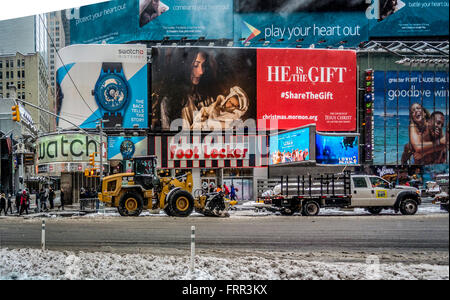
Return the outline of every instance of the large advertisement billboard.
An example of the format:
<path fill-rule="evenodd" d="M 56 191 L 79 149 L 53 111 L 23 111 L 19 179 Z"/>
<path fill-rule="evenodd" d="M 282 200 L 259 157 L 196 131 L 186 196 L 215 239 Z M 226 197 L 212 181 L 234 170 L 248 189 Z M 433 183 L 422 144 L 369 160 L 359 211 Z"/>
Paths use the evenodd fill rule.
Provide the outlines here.
<path fill-rule="evenodd" d="M 316 160 L 317 164 L 332 165 L 355 165 L 359 164 L 359 137 L 356 135 L 348 135 L 344 136 L 340 135 L 329 135 L 322 133 L 316 133 Z"/>
<path fill-rule="evenodd" d="M 344 50 L 280 49 L 258 49 L 258 120 L 264 120 L 260 124 L 269 129 L 288 129 L 302 126 L 311 123 L 315 123 L 318 131 L 356 131 L 356 52 Z M 278 128 L 274 128 L 270 120 L 278 120 Z"/>
<path fill-rule="evenodd" d="M 339 50 L 265 49 L 174 47 L 173 47 L 157 47 L 152 49 L 153 54 L 152 75 L 152 128 L 177 130 L 181 125 L 187 129 L 215 129 L 229 128 L 237 124 L 242 124 L 253 129 L 281 129 L 286 130 L 314 123 L 320 131 L 356 131 L 356 55 L 355 51 Z"/>
<path fill-rule="evenodd" d="M 307 127 L 301 128 L 286 132 L 270 136 L 269 140 L 270 146 L 270 156 L 269 165 L 277 165 L 281 164 L 305 162 L 307 161 L 314 160 L 314 155 L 311 151 L 311 147 L 314 143 L 314 139 L 312 137 L 315 131 L 314 126 L 309 126 Z"/>
<path fill-rule="evenodd" d="M 57 126 L 63 128 L 72 128 L 76 125 L 82 128 L 96 128 L 96 124 L 101 117 L 105 122 L 103 127 L 142 128 L 148 128 L 148 89 L 147 47 L 143 45 L 73 45 L 60 50 L 57 57 L 56 71 L 57 99 Z"/>
<path fill-rule="evenodd" d="M 171 39 L 178 40 L 185 38 L 190 40 L 202 37 L 206 39 L 233 39 L 233 0 L 223 0 L 219 1 L 213 0 L 110 0 L 112 1 L 80 7 L 75 16 L 70 23 L 71 43 L 126 43 L 131 41 L 148 40 L 161 40 L 167 37 Z"/>
<path fill-rule="evenodd" d="M 128 137 L 120 136 L 108 136 L 108 160 L 129 160 L 134 157 L 147 156 L 148 152 L 148 138 L 139 136 Z"/>
<path fill-rule="evenodd" d="M 449 18 L 449 1 L 433 0 L 378 0 L 379 3 L 378 18 L 370 20 L 370 37 L 413 36 L 448 36 L 449 32 L 448 22 Z"/>
<path fill-rule="evenodd" d="M 154 128 L 158 128 L 178 130 L 178 126 L 188 129 L 200 130 L 205 129 L 218 129 L 227 128 L 237 123 L 256 118 L 256 49 L 218 48 L 172 47 L 152 48 L 152 93 L 153 97 L 152 102 L 153 111 L 152 124 Z"/>
<path fill-rule="evenodd" d="M 449 72 L 419 71 L 386 71 L 375 71 L 374 89 L 375 93 L 374 110 L 374 164 L 414 165 L 424 165 L 448 163 L 448 153 L 449 131 L 448 125 L 449 115 Z"/>

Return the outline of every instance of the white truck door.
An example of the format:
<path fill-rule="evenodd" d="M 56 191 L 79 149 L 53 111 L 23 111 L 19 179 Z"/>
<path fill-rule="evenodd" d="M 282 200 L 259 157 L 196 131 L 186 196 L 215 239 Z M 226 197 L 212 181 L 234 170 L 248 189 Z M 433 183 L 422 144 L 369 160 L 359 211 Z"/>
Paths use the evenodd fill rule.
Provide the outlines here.
<path fill-rule="evenodd" d="M 356 207 L 361 206 L 366 207 L 364 206 L 369 206 L 369 204 L 372 200 L 372 188 L 370 187 L 366 176 L 352 176 L 352 195 L 351 206 Z"/>
<path fill-rule="evenodd" d="M 395 198 L 392 196 L 395 196 L 395 193 L 392 193 L 389 182 L 379 177 L 375 176 L 370 176 L 369 179 L 371 185 L 374 190 L 374 192 L 372 195 L 372 206 L 392 206 L 395 202 Z"/>

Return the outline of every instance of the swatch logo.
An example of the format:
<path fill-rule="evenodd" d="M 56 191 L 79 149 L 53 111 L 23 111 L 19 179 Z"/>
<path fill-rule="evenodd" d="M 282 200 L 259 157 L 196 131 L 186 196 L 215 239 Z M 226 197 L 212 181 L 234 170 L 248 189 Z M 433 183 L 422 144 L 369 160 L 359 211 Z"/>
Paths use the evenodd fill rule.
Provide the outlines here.
<path fill-rule="evenodd" d="M 243 37 L 248 36 L 243 43 L 245 44 L 257 36 L 262 32 L 251 25 L 243 21 L 243 26 L 242 33 Z"/>

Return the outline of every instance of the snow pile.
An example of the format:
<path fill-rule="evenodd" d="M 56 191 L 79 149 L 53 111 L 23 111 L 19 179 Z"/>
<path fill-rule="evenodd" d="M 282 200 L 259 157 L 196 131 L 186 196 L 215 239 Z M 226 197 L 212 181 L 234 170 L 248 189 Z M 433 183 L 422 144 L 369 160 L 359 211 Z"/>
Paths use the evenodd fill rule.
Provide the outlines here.
<path fill-rule="evenodd" d="M 288 280 L 354 280 L 377 279 L 391 280 L 395 279 L 416 280 L 449 280 L 449 266 L 423 264 L 375 263 L 376 259 L 367 261 L 367 263 L 347 262 L 324 262 L 285 258 L 275 258 L 269 259 L 263 256 L 221 257 L 215 257 L 211 255 L 197 255 L 193 274 L 189 272 L 190 256 L 169 256 L 142 254 L 128 254 L 42 251 L 34 249 L 22 249 L 18 250 L 0 249 L 0 280 L 16 279 L 20 280 L 29 279 L 110 280 L 138 279 L 143 280 Z"/>

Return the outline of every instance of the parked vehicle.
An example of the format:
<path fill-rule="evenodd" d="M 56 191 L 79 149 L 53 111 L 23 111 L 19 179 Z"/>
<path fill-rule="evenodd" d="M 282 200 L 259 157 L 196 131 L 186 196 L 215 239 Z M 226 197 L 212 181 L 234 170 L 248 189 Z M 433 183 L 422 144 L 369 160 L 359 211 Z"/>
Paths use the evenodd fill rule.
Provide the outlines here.
<path fill-rule="evenodd" d="M 319 214 L 321 208 L 333 207 L 338 208 L 363 208 L 375 215 L 380 213 L 384 209 L 392 209 L 396 212 L 400 212 L 404 215 L 415 215 L 421 202 L 420 192 L 417 188 L 409 186 L 397 186 L 377 176 L 352 174 L 346 172 L 342 174 L 329 174 L 317 176 L 310 176 L 284 177 L 258 181 L 258 190 L 259 200 L 264 202 L 267 209 L 277 211 L 284 215 L 292 215 L 297 212 L 307 216 L 314 216 Z"/>
<path fill-rule="evenodd" d="M 444 210 L 448 212 L 449 196 L 449 174 L 442 174 L 437 176 L 436 177 L 436 182 L 439 186 L 439 193 L 434 196 L 434 198 L 433 203 L 438 204 L 440 204 L 441 210 Z"/>

